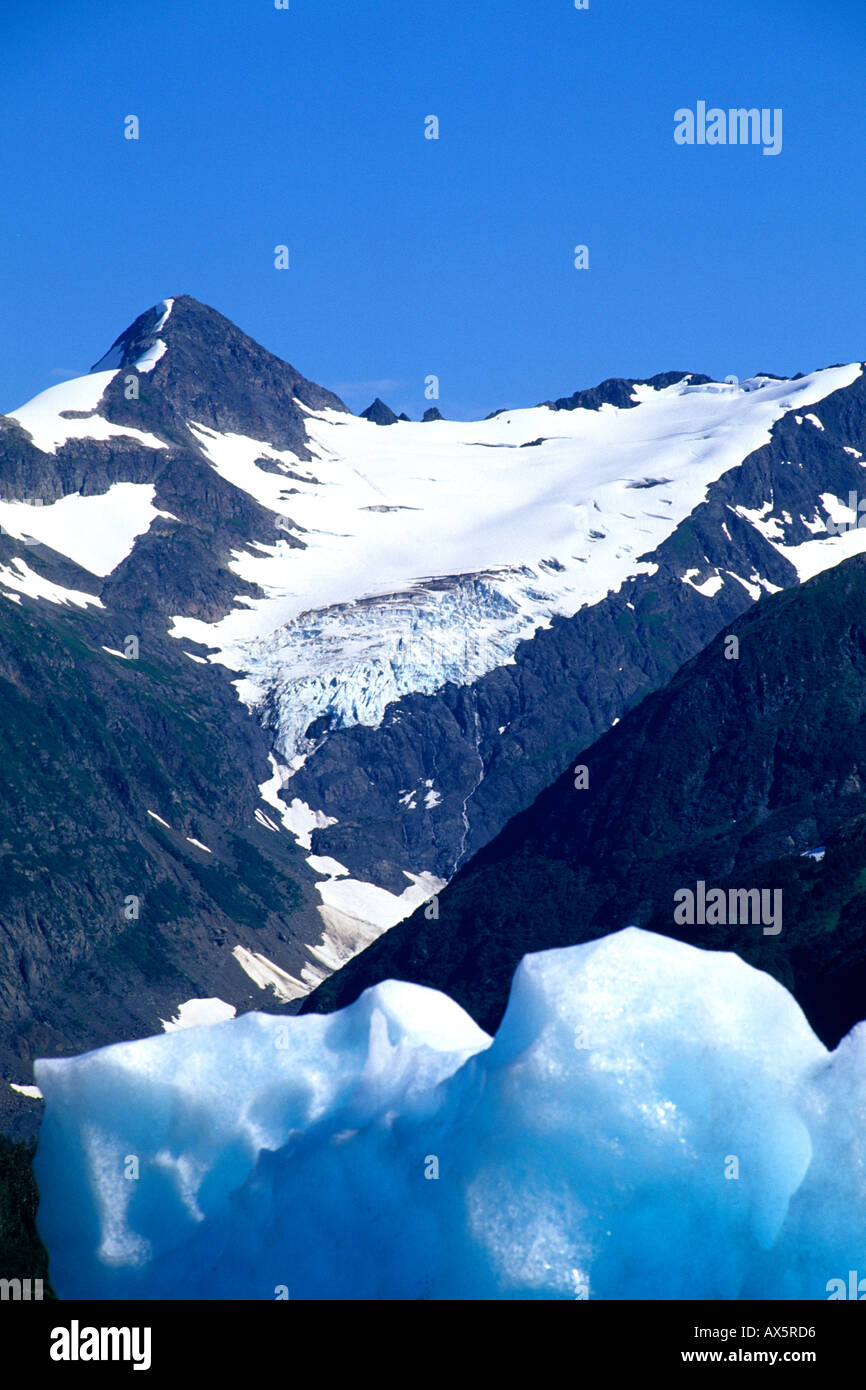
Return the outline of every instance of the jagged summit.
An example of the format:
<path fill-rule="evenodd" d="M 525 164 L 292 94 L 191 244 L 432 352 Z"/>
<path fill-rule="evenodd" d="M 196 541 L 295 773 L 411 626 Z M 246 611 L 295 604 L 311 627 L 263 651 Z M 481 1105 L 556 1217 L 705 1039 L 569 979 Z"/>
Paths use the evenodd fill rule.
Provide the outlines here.
<path fill-rule="evenodd" d="M 361 412 L 361 417 L 381 426 L 391 425 L 397 423 L 399 418 L 394 411 L 383 402 L 380 398 L 376 397 L 372 404 L 365 410 Z"/>
<path fill-rule="evenodd" d="M 541 403 L 557 410 L 591 409 L 597 410 L 605 403 L 621 408 L 634 408 L 638 403 L 634 391 L 635 386 L 648 386 L 658 391 L 681 382 L 694 386 L 710 384 L 713 379 L 703 374 L 672 371 L 660 373 L 646 379 L 610 378 L 593 387 L 576 391 L 571 396 Z"/>
<path fill-rule="evenodd" d="M 186 294 L 162 301 L 138 316 L 91 371 L 119 370 L 103 397 L 101 412 L 115 424 L 140 424 L 143 414 L 153 414 L 153 425 L 172 438 L 191 420 L 219 431 L 245 434 L 306 454 L 303 405 L 316 412 L 328 408 L 349 413 L 341 398 L 307 379 L 292 366 L 270 352 L 217 311 Z M 139 399 L 128 400 L 126 376 L 132 371 L 140 377 Z"/>

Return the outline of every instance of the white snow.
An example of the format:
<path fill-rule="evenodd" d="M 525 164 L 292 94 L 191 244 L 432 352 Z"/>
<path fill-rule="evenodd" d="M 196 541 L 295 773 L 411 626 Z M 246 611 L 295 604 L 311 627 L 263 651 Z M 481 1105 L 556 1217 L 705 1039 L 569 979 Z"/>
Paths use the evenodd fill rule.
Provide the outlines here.
<path fill-rule="evenodd" d="M 337 824 L 337 818 L 327 816 L 323 812 L 311 809 L 305 802 L 295 797 L 287 808 L 283 807 L 282 822 L 285 828 L 292 833 L 299 847 L 307 850 L 311 849 L 311 834 L 314 829 L 323 829 L 330 825 Z"/>
<path fill-rule="evenodd" d="M 857 1026 L 830 1054 L 783 986 L 728 952 L 710 952 L 632 928 L 584 945 L 525 957 L 516 973 L 506 1014 L 493 1042 L 449 998 L 418 986 L 385 981 L 338 1014 L 280 1017 L 251 1013 L 210 1028 L 190 1028 L 35 1066 L 47 1107 L 34 1166 L 41 1196 L 37 1224 L 49 1251 L 53 1284 L 61 1299 L 273 1299 L 276 1286 L 286 1285 L 293 1300 L 575 1299 L 576 1290 L 593 1300 L 826 1300 L 837 1280 L 861 1268 L 866 1235 L 861 1176 L 866 1166 L 866 1026 Z M 139 1181 L 126 1180 L 124 1158 L 139 1157 Z"/>
<path fill-rule="evenodd" d="M 805 415 L 805 419 L 815 426 L 817 428 L 823 432 L 824 427 L 820 420 L 815 415 L 810 413 Z"/>
<path fill-rule="evenodd" d="M 781 522 L 774 518 L 764 519 L 767 512 L 772 511 L 774 504 L 771 500 L 758 509 L 749 509 L 743 506 L 738 506 L 732 509 L 737 514 L 750 522 L 755 529 L 768 540 L 772 542 L 783 538 L 784 532 Z"/>
<path fill-rule="evenodd" d="M 402 870 L 410 885 L 399 895 L 373 884 L 347 877 L 349 871 L 337 861 L 325 856 L 309 856 L 307 861 L 314 870 L 330 876 L 316 884 L 323 902 L 317 907 L 323 923 L 322 935 L 316 943 L 306 943 L 305 949 L 309 958 L 300 971 L 300 978 L 283 974 L 283 989 L 291 989 L 293 999 L 303 996 L 379 937 L 385 931 L 396 925 L 445 886 L 445 881 L 428 872 L 416 874 Z"/>
<path fill-rule="evenodd" d="M 707 597 L 714 597 L 725 584 L 718 571 L 700 584 L 694 582 L 694 577 L 698 575 L 700 571 L 696 569 L 689 569 L 681 578 L 683 583 L 687 583 L 699 593 Z"/>
<path fill-rule="evenodd" d="M 271 988 L 281 1001 L 288 1001 L 308 992 L 306 988 L 300 987 L 292 977 L 261 954 L 252 952 L 238 943 L 233 949 L 232 955 L 251 980 L 262 989 Z"/>
<path fill-rule="evenodd" d="M 18 1093 L 30 1099 L 43 1099 L 42 1093 L 39 1087 L 34 1085 L 22 1085 L 14 1083 L 9 1083 L 11 1088 Z"/>
<path fill-rule="evenodd" d="M 445 887 L 445 881 L 428 872 L 416 875 L 404 870 L 405 877 L 410 880 L 410 885 L 399 896 L 375 885 L 349 878 L 344 879 L 333 877 L 316 884 L 324 905 L 379 928 L 380 932 L 394 926 L 417 907 Z"/>
<path fill-rule="evenodd" d="M 168 348 L 164 340 L 159 339 L 151 345 L 141 357 L 135 361 L 135 369 L 140 373 L 150 373 Z"/>
<path fill-rule="evenodd" d="M 449 680 L 465 681 L 513 660 L 517 643 L 561 615 L 598 602 L 632 576 L 654 570 L 641 556 L 654 549 L 705 496 L 708 485 L 769 439 L 770 428 L 794 403 L 804 408 L 857 379 L 860 363 L 812 374 L 796 382 L 755 381 L 735 394 L 719 386 L 636 387 L 637 408 L 554 412 L 546 407 L 513 411 L 482 422 L 440 422 L 436 430 L 409 421 L 385 429 L 335 411 L 305 412 L 314 460 L 304 463 L 257 440 L 194 426 L 214 469 L 269 508 L 305 547 L 297 550 L 284 542 L 236 551 L 231 566 L 238 576 L 261 586 L 265 598 L 245 600 L 215 625 L 178 615 L 171 631 L 209 646 L 215 659 L 243 674 L 238 693 L 253 706 L 269 691 L 279 704 L 278 745 L 289 766 L 312 750 L 304 732 L 315 716 L 328 713 L 334 725 L 379 724 L 388 703 L 411 691 L 431 693 Z M 291 479 L 255 466 L 262 456 L 302 476 Z M 520 447 L 539 437 L 547 441 L 530 449 Z"/>
<path fill-rule="evenodd" d="M 155 485 L 120 482 L 111 485 L 105 493 L 95 495 L 69 494 L 45 505 L 34 505 L 13 501 L 0 501 L 0 526 L 15 538 L 29 538 L 44 544 L 100 578 L 108 575 L 129 555 L 138 536 L 144 534 L 157 516 L 176 521 L 170 513 L 159 511 L 154 505 Z"/>
<path fill-rule="evenodd" d="M 761 589 L 760 585 L 753 581 L 748 581 L 730 571 L 726 571 L 730 577 L 734 579 L 744 587 L 753 601 L 757 601 L 760 597 L 761 593 Z"/>
<path fill-rule="evenodd" d="M 176 1016 L 168 1021 L 160 1020 L 165 1032 L 194 1027 L 208 1026 L 225 1021 L 236 1016 L 236 1008 L 220 999 L 214 997 L 202 999 L 194 998 L 179 1005 Z"/>
<path fill-rule="evenodd" d="M 153 338 L 150 344 L 142 355 L 133 364 L 135 370 L 141 373 L 149 373 L 168 349 L 165 341 L 157 336 L 161 331 L 169 317 L 174 303 L 173 299 L 162 300 L 163 312 L 160 318 L 152 330 Z"/>
<path fill-rule="evenodd" d="M 129 437 L 151 448 L 162 449 L 169 446 L 154 435 L 131 427 L 115 425 L 93 412 L 83 419 L 62 418 L 61 412 L 72 411 L 94 412 L 116 371 L 99 371 L 49 388 L 9 414 L 30 434 L 36 448 L 45 453 L 55 453 L 58 447 L 70 439 L 105 440 L 114 437 Z"/>
<path fill-rule="evenodd" d="M 288 806 L 278 795 L 290 776 L 290 770 L 280 765 L 273 755 L 268 754 L 273 776 L 258 787 L 262 798 L 279 813 L 282 824 L 294 837 L 298 846 L 307 850 L 311 850 L 311 834 L 314 829 L 323 829 L 330 825 L 337 824 L 337 818 L 327 816 L 323 812 L 311 809 L 305 802 L 295 797 Z"/>
<path fill-rule="evenodd" d="M 148 809 L 147 814 L 157 821 L 167 829 L 173 828 L 161 817 L 156 813 Z"/>
<path fill-rule="evenodd" d="M 157 334 L 162 331 L 172 311 L 174 303 L 174 298 L 167 298 L 162 301 L 163 313 L 161 317 L 154 327 L 153 332 Z"/>
<path fill-rule="evenodd" d="M 799 580 L 803 583 L 815 575 L 833 567 L 849 557 L 866 552 L 866 527 L 857 525 L 858 518 L 857 513 L 828 494 L 823 494 L 822 499 L 826 512 L 834 522 L 848 524 L 851 528 L 836 534 L 826 534 L 826 523 L 821 522 L 819 537 L 799 544 L 786 546 L 773 542 L 778 552 L 792 563 L 797 572 Z M 812 525 L 809 530 L 817 530 Z"/>
<path fill-rule="evenodd" d="M 329 876 L 349 875 L 349 870 L 332 857 L 310 855 L 306 861 L 315 872 Z"/>
<path fill-rule="evenodd" d="M 24 560 L 18 557 L 12 557 L 8 566 L 0 564 L 0 585 L 3 591 L 2 595 L 20 603 L 20 595 L 42 599 L 59 604 L 69 604 L 81 608 L 91 606 L 100 608 L 105 607 L 99 597 L 85 592 L 64 587 L 49 580 L 31 569 Z"/>
<path fill-rule="evenodd" d="M 186 836 L 187 841 L 199 849 L 211 854 L 212 850 L 194 837 Z"/>

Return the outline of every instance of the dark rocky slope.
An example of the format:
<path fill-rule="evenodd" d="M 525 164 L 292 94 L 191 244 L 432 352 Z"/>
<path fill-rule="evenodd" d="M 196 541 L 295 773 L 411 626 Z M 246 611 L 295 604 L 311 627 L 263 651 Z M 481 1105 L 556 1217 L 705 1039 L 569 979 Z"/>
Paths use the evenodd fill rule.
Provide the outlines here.
<path fill-rule="evenodd" d="M 305 1000 L 304 1010 L 328 1010 L 346 1005 L 366 986 L 391 976 L 445 989 L 492 1032 L 502 1013 L 514 967 L 526 952 L 588 940 L 632 923 L 718 950 L 734 950 L 793 989 L 826 1042 L 833 1042 L 866 1014 L 866 557 L 857 556 L 794 591 L 763 600 L 729 629 L 739 640 L 739 659 L 725 658 L 726 634 L 720 634 L 663 689 L 652 694 L 574 761 L 588 768 L 589 787 L 578 791 L 571 767 L 467 864 L 440 896 L 438 920 L 427 920 L 423 908 L 369 948 Z M 765 934 L 761 925 L 676 926 L 674 893 L 700 880 L 709 886 L 782 890 L 783 926 L 777 935 Z M 819 846 L 826 847 L 823 861 L 803 856 Z"/>

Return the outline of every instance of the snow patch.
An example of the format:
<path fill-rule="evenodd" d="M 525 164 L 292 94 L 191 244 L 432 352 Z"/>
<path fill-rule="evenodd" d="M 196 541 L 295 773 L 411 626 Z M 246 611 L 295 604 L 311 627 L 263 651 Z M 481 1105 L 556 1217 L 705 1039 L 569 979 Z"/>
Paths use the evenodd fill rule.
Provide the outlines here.
<path fill-rule="evenodd" d="M 208 1026 L 223 1022 L 235 1017 L 237 1008 L 216 997 L 202 999 L 194 998 L 180 1004 L 176 1016 L 168 1021 L 160 1020 L 164 1031 L 169 1032 L 193 1027 Z"/>
<path fill-rule="evenodd" d="M 4 591 L 3 596 L 20 603 L 22 595 L 32 598 L 46 600 L 53 603 L 84 608 L 91 606 L 99 608 L 105 607 L 99 597 L 85 592 L 64 587 L 49 580 L 33 570 L 20 557 L 12 557 L 9 566 L 0 565 L 0 584 Z"/>
<path fill-rule="evenodd" d="M 333 858 L 326 856 L 309 855 L 306 861 L 314 871 L 331 877 L 349 874 L 349 870 Z"/>
<path fill-rule="evenodd" d="M 271 988 L 281 1001 L 287 1002 L 307 992 L 304 988 L 287 973 L 267 959 L 264 955 L 252 952 L 238 943 L 232 950 L 232 955 L 251 980 L 261 989 Z"/>
<path fill-rule="evenodd" d="M 777 518 L 764 519 L 767 512 L 772 510 L 775 503 L 771 501 L 764 504 L 760 509 L 751 510 L 743 506 L 733 508 L 736 514 L 750 522 L 753 526 L 763 537 L 771 542 L 784 539 L 784 530 L 781 522 Z"/>
<path fill-rule="evenodd" d="M 116 370 L 96 372 L 50 387 L 10 413 L 10 417 L 29 433 L 36 448 L 45 453 L 54 454 L 59 446 L 71 439 L 90 439 L 103 441 L 113 437 L 126 437 L 134 439 L 150 448 L 163 449 L 169 446 L 154 435 L 130 427 L 115 425 L 95 413 L 88 413 L 86 418 L 64 418 L 62 412 L 95 412 Z"/>
<path fill-rule="evenodd" d="M 24 1096 L 31 1099 L 43 1099 L 42 1092 L 38 1086 L 34 1085 L 23 1085 L 14 1083 L 10 1083 L 11 1089 Z"/>
<path fill-rule="evenodd" d="M 331 878 L 316 885 L 325 906 L 335 908 L 348 915 L 377 927 L 379 933 L 394 926 L 432 896 L 443 889 L 446 881 L 426 872 L 416 875 L 404 870 L 405 877 L 410 880 L 410 885 L 399 896 L 373 884 L 356 880 Z"/>
<path fill-rule="evenodd" d="M 171 514 L 157 509 L 153 503 L 156 487 L 152 484 L 120 482 L 111 485 L 105 493 L 85 496 L 80 493 L 69 494 L 45 505 L 33 505 L 12 501 L 0 501 L 0 527 L 15 538 L 34 540 L 69 558 L 82 568 L 99 577 L 106 577 L 130 554 L 137 537 L 147 532 L 156 517 L 177 520 Z"/>
<path fill-rule="evenodd" d="M 323 829 L 338 823 L 337 818 L 327 816 L 323 812 L 311 809 L 302 799 L 294 798 L 288 806 L 277 794 L 285 785 L 291 774 L 290 769 L 280 765 L 273 754 L 268 754 L 273 776 L 258 787 L 263 800 L 278 811 L 283 827 L 293 835 L 298 847 L 309 851 L 311 847 L 311 836 L 314 829 Z"/>
<path fill-rule="evenodd" d="M 136 360 L 133 368 L 140 373 L 150 373 L 167 350 L 167 346 L 164 340 L 158 339 L 146 351 L 141 357 Z"/>
<path fill-rule="evenodd" d="M 724 582 L 718 572 L 700 584 L 694 583 L 694 578 L 701 572 L 697 569 L 689 569 L 681 578 L 682 583 L 687 583 L 700 594 L 707 597 L 714 597 L 724 586 Z"/>

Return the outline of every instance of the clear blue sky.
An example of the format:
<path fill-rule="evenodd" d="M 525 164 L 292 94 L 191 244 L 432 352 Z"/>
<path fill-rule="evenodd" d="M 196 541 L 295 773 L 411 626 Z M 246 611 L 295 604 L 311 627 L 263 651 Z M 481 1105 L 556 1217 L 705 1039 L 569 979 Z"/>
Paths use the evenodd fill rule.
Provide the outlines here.
<path fill-rule="evenodd" d="M 584 12 L 567 0 L 291 0 L 290 11 L 276 11 L 272 0 L 4 1 L 0 13 L 0 412 L 64 377 L 87 369 L 137 313 L 167 295 L 189 293 L 210 304 L 359 410 L 376 394 L 417 417 L 427 374 L 440 376 L 442 413 L 465 418 L 570 392 L 610 375 L 642 376 L 673 368 L 744 377 L 760 369 L 785 373 L 866 357 L 866 2 L 860 0 L 745 0 L 692 4 L 676 0 L 592 0 Z M 711 105 L 783 108 L 783 150 L 776 158 L 751 147 L 677 147 L 673 111 L 702 99 Z M 573 269 L 573 246 L 589 245 L 590 270 Z M 289 245 L 291 269 L 274 270 L 273 247 Z M 141 118 L 140 141 L 122 138 L 127 114 Z M 424 117 L 440 117 L 440 140 L 424 139 Z"/>

